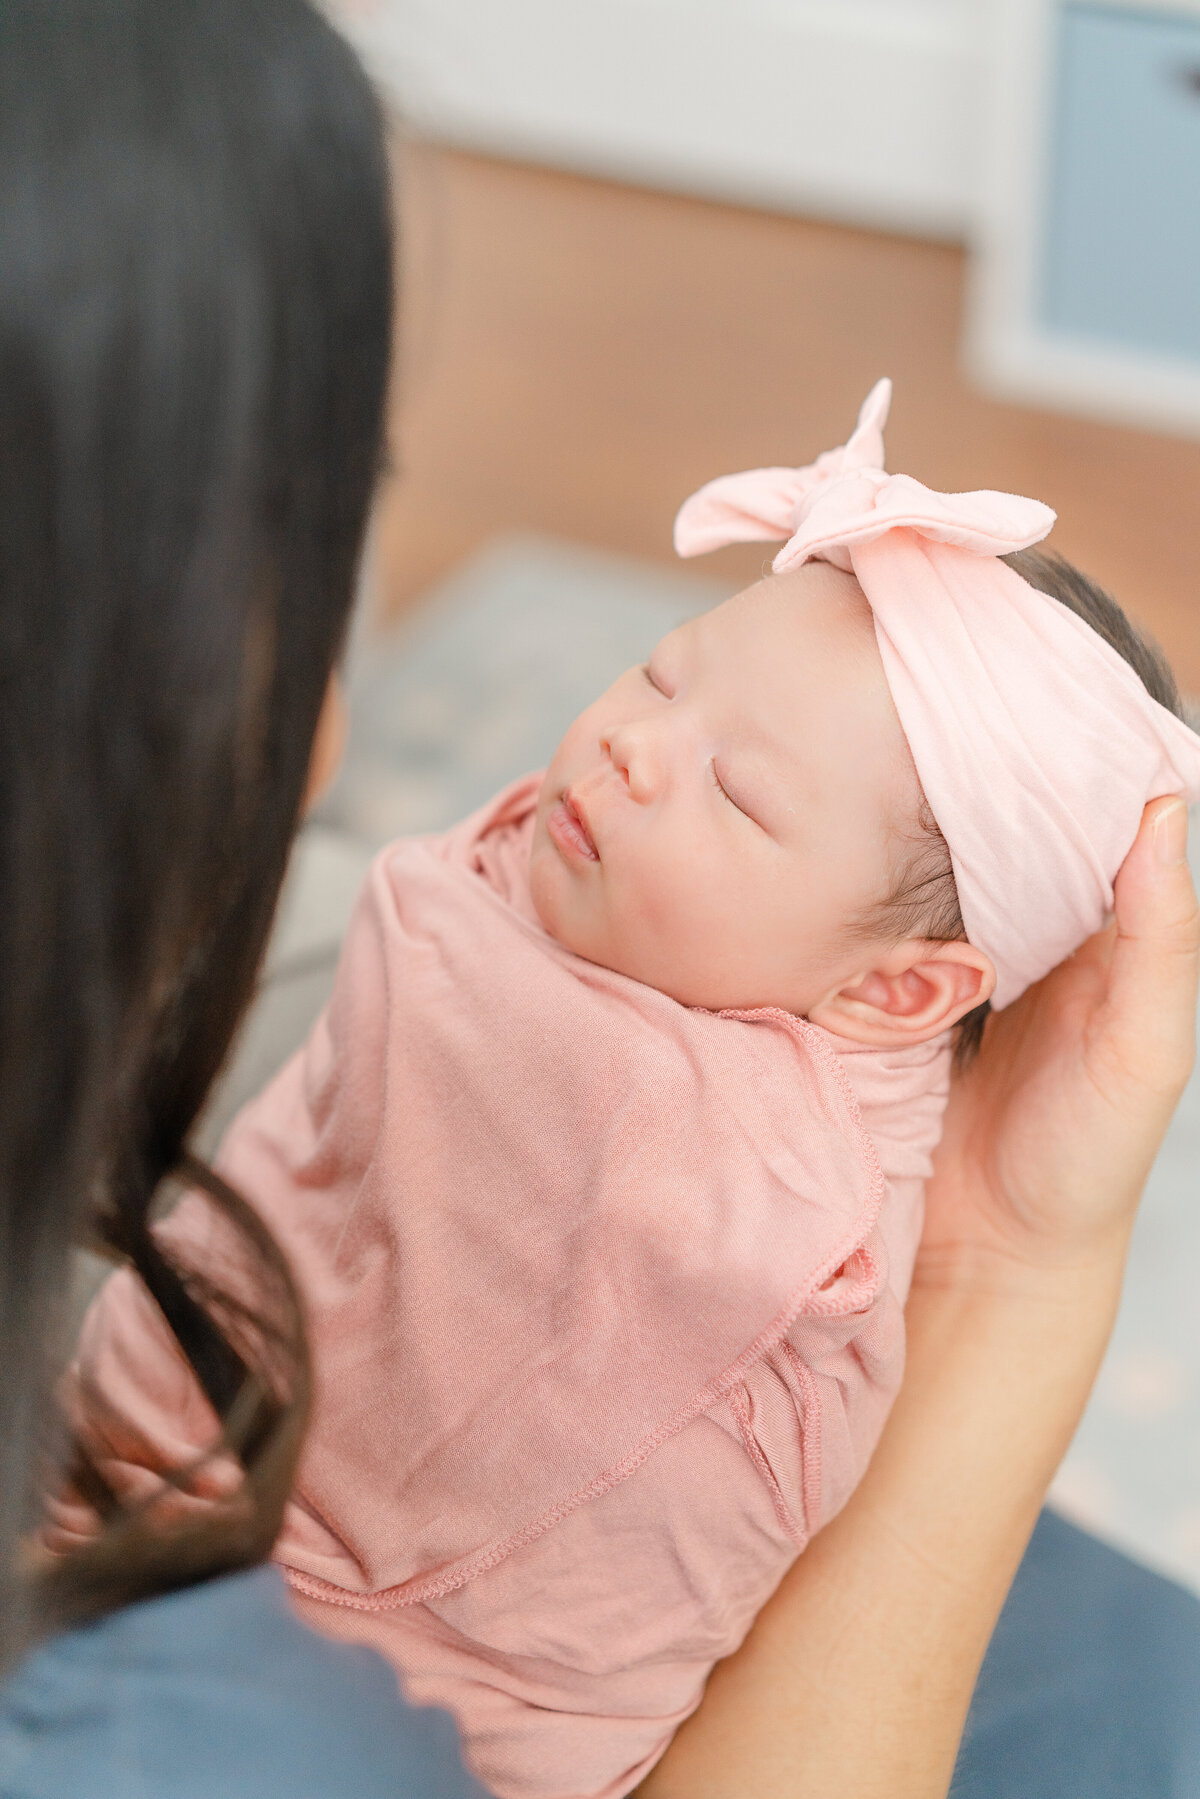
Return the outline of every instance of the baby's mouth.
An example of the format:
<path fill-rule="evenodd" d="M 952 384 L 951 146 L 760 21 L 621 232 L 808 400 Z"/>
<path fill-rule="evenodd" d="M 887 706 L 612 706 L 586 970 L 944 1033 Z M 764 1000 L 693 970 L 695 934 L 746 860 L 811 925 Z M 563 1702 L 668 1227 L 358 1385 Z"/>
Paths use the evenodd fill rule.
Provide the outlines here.
<path fill-rule="evenodd" d="M 546 828 L 554 843 L 564 855 L 575 856 L 587 861 L 599 861 L 598 853 L 582 810 L 569 792 L 565 792 L 547 814 Z"/>

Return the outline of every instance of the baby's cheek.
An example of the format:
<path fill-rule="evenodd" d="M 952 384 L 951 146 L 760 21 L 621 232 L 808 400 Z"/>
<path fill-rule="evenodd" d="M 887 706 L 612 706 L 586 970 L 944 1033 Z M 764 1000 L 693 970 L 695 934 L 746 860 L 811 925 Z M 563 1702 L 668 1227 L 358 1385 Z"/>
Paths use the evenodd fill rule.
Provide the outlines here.
<path fill-rule="evenodd" d="M 612 957 L 609 965 L 690 1004 L 697 977 L 704 965 L 709 937 L 702 920 L 703 905 L 697 906 L 698 896 L 692 883 L 677 885 L 662 874 L 647 872 L 645 878 L 626 880 L 618 894 L 610 897 L 607 925 Z"/>

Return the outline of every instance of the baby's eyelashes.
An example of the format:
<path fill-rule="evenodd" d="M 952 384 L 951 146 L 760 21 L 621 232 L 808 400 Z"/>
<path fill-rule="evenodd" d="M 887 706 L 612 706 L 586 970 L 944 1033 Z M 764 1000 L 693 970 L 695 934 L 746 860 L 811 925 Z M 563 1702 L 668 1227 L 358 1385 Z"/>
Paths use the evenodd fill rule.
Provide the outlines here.
<path fill-rule="evenodd" d="M 709 765 L 711 777 L 718 790 L 729 804 L 736 810 L 752 822 L 756 822 L 746 810 L 736 800 L 723 783 L 718 772 L 714 758 Z"/>

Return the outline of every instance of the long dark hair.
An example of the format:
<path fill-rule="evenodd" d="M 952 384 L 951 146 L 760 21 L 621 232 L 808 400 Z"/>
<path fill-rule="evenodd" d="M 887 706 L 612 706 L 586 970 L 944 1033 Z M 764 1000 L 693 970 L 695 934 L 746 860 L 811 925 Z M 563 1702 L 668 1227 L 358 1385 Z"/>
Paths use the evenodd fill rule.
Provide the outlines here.
<path fill-rule="evenodd" d="M 350 51 L 304 0 L 4 0 L 0 10 L 0 1666 L 41 1623 L 59 1623 L 263 1557 L 276 1532 L 303 1421 L 306 1379 L 300 1312 L 283 1258 L 234 1193 L 187 1155 L 188 1135 L 250 998 L 295 828 L 321 699 L 341 646 L 381 440 L 393 292 L 387 163 L 378 106 Z M 73 1472 L 109 1521 L 97 1544 L 46 1573 L 32 1550 L 44 1494 L 70 1467 L 69 1433 L 51 1426 L 72 1244 L 87 1234 L 135 1266 L 174 1331 L 246 1472 L 238 1498 L 197 1525 L 156 1528 L 149 1513 L 119 1513 L 84 1461 Z M 237 1231 L 254 1284 L 222 1295 L 162 1255 L 150 1228 L 156 1197 L 171 1175 L 204 1189 Z"/>

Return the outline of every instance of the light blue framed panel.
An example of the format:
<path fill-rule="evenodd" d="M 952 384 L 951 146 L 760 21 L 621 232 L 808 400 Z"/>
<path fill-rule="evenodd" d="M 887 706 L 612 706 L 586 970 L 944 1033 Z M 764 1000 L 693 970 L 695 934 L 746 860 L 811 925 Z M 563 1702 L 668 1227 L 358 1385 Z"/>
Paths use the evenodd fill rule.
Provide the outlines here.
<path fill-rule="evenodd" d="M 1077 2 L 1063 6 L 1059 21 L 1039 315 L 1048 331 L 1200 362 L 1200 19 L 1112 8 Z"/>
<path fill-rule="evenodd" d="M 978 238 L 968 350 L 972 371 L 993 391 L 1102 416 L 1200 434 L 1200 4 L 1101 0 L 994 0 L 985 190 Z"/>

